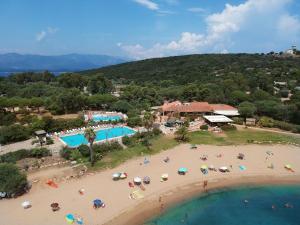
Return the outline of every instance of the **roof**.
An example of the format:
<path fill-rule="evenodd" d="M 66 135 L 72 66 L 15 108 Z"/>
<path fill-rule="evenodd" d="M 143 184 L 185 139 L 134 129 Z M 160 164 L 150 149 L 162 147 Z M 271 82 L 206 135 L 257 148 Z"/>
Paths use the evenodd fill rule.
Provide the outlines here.
<path fill-rule="evenodd" d="M 239 114 L 238 110 L 215 110 L 214 113 L 219 115 L 230 116 L 238 116 Z"/>
<path fill-rule="evenodd" d="M 167 111 L 182 112 L 212 112 L 212 109 L 208 102 L 200 102 L 182 103 L 178 101 L 170 103 L 165 103 L 162 107 L 163 111 Z"/>
<path fill-rule="evenodd" d="M 229 110 L 231 111 L 236 110 L 236 111 L 238 110 L 234 107 L 229 105 L 223 104 L 210 104 L 210 105 L 214 111 L 220 110 L 221 111 Z"/>
<path fill-rule="evenodd" d="M 35 131 L 35 134 L 38 135 L 45 135 L 46 133 L 47 132 L 43 130 L 42 130 Z"/>
<path fill-rule="evenodd" d="M 210 122 L 215 123 L 226 123 L 233 122 L 232 120 L 225 116 L 221 115 L 215 115 L 211 116 L 203 116 L 204 118 Z"/>

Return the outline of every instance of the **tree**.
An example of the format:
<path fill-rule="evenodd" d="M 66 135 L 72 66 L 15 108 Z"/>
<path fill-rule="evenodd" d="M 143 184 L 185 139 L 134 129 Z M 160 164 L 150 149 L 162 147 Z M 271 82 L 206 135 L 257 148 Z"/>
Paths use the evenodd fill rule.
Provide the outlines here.
<path fill-rule="evenodd" d="M 95 142 L 96 135 L 95 131 L 91 128 L 87 128 L 84 133 L 85 138 L 87 139 L 89 143 L 90 157 L 91 165 L 94 166 L 94 161 L 95 163 L 94 157 L 93 146 L 94 140 Z"/>
<path fill-rule="evenodd" d="M 6 193 L 8 197 L 10 197 L 17 196 L 22 194 L 26 191 L 27 187 L 27 179 L 25 174 L 21 173 L 16 165 L 12 164 L 4 163 L 0 163 L 0 191 Z"/>
<path fill-rule="evenodd" d="M 186 126 L 182 126 L 175 132 L 176 140 L 181 141 L 187 141 L 188 139 L 188 128 Z"/>
<path fill-rule="evenodd" d="M 144 115 L 143 120 L 143 124 L 144 126 L 147 130 L 148 131 L 153 127 L 154 121 L 154 117 L 150 112 L 146 112 Z"/>
<path fill-rule="evenodd" d="M 242 102 L 238 107 L 239 114 L 243 117 L 245 122 L 247 117 L 252 117 L 256 111 L 256 109 L 255 105 L 249 102 Z"/>
<path fill-rule="evenodd" d="M 16 124 L 17 125 L 5 126 L 1 127 L 0 130 L 0 143 L 2 144 L 6 144 L 14 142 L 21 141 L 28 139 L 29 139 L 30 135 L 28 130 L 26 127 Z"/>
<path fill-rule="evenodd" d="M 87 85 L 87 89 L 90 93 L 95 94 L 106 94 L 112 92 L 114 89 L 114 87 L 111 81 L 107 79 L 103 76 L 100 74 L 96 74 L 96 75 L 90 78 Z"/>
<path fill-rule="evenodd" d="M 30 108 L 31 107 L 37 108 L 39 114 L 40 112 L 40 106 L 41 108 L 44 104 L 44 100 L 41 98 L 33 97 L 35 98 L 30 99 L 29 104 Z"/>

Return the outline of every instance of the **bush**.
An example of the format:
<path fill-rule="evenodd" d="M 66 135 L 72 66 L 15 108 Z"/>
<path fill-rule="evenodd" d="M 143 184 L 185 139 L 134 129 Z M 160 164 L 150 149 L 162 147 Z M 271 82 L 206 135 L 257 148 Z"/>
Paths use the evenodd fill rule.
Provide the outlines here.
<path fill-rule="evenodd" d="M 238 129 L 233 125 L 229 124 L 224 124 L 226 125 L 222 125 L 221 128 L 223 131 L 233 131 Z"/>
<path fill-rule="evenodd" d="M 7 126 L 12 124 L 16 121 L 16 117 L 15 113 L 10 112 L 0 111 L 0 126 Z"/>
<path fill-rule="evenodd" d="M 208 130 L 208 125 L 201 125 L 200 128 L 202 130 Z"/>
<path fill-rule="evenodd" d="M 80 145 L 78 148 L 79 151 L 83 157 L 89 157 L 90 155 L 90 151 L 88 146 L 86 145 Z"/>
<path fill-rule="evenodd" d="M 110 143 L 98 144 L 94 145 L 93 148 L 95 153 L 98 153 L 105 154 L 109 152 L 120 150 L 122 150 L 123 149 L 121 145 L 117 142 L 108 142 Z"/>
<path fill-rule="evenodd" d="M 71 152 L 70 156 L 70 160 L 73 160 L 78 161 L 81 157 L 82 159 L 82 155 L 78 149 L 73 149 Z"/>
<path fill-rule="evenodd" d="M 5 163 L 0 163 L 0 192 L 5 192 L 7 195 L 7 197 L 14 197 L 22 194 L 26 192 L 28 185 L 27 179 L 25 174 L 21 173 L 17 167 L 16 165 Z"/>
<path fill-rule="evenodd" d="M 30 150 L 29 151 L 29 157 L 38 158 L 46 157 L 47 156 L 51 156 L 51 153 L 49 149 L 45 148 L 34 148 Z"/>
<path fill-rule="evenodd" d="M 133 146 L 136 142 L 136 138 L 134 136 L 130 137 L 128 136 L 124 136 L 122 139 L 122 143 L 127 146 Z"/>
<path fill-rule="evenodd" d="M 243 125 L 244 123 L 244 119 L 240 117 L 234 117 L 232 118 L 233 122 L 234 123 L 239 125 Z"/>
<path fill-rule="evenodd" d="M 46 139 L 46 145 L 50 145 L 55 143 L 54 142 L 52 138 L 48 137 Z"/>
<path fill-rule="evenodd" d="M 23 159 L 32 157 L 33 158 L 41 158 L 46 156 L 50 156 L 51 154 L 50 150 L 45 148 L 34 148 L 29 150 L 23 149 L 17 151 L 11 152 L 10 152 L 0 156 L 0 162 L 3 163 L 15 163 L 20 160 Z"/>
<path fill-rule="evenodd" d="M 274 120 L 274 127 L 284 130 L 289 131 L 297 132 L 297 128 L 299 128 L 299 125 L 296 125 L 292 124 L 282 121 Z"/>
<path fill-rule="evenodd" d="M 157 136 L 161 134 L 163 132 L 158 128 L 153 128 L 152 132 L 154 136 Z"/>
<path fill-rule="evenodd" d="M 265 127 L 270 127 L 270 128 L 274 127 L 274 120 L 272 118 L 266 117 L 261 117 L 258 123 L 260 125 L 258 126 Z"/>
<path fill-rule="evenodd" d="M 65 159 L 68 160 L 71 158 L 71 154 L 73 150 L 73 149 L 67 147 L 63 147 L 60 151 L 60 156 Z"/>
<path fill-rule="evenodd" d="M 26 140 L 30 138 L 30 133 L 28 129 L 27 128 L 20 125 L 12 125 L 10 126 L 5 126 L 1 128 L 0 129 L 0 144 L 6 144 L 21 141 Z"/>

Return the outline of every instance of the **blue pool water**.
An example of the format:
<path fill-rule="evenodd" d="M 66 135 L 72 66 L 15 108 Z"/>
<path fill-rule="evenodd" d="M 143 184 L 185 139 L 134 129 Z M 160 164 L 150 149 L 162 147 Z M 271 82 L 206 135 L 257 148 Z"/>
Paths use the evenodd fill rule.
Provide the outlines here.
<path fill-rule="evenodd" d="M 272 187 L 270 186 L 262 187 L 242 188 L 217 191 L 203 195 L 192 200 L 181 204 L 170 209 L 160 216 L 151 220 L 145 225 L 182 225 L 186 224 L 191 225 L 300 225 L 300 185 L 296 186 L 280 186 Z M 286 208 L 284 204 L 288 203 L 294 207 L 292 208 Z M 272 209 L 272 205 L 275 205 L 276 209 Z M 248 199 L 248 204 L 243 201 Z"/>
<path fill-rule="evenodd" d="M 115 127 L 111 128 L 103 129 L 96 131 L 96 137 L 95 141 L 100 141 L 113 138 L 126 136 L 135 134 L 135 131 L 127 127 Z M 77 147 L 83 144 L 87 144 L 89 142 L 85 139 L 84 134 L 75 134 L 77 135 L 73 135 L 60 137 L 69 147 Z"/>
<path fill-rule="evenodd" d="M 93 119 L 95 122 L 99 122 L 106 121 L 104 122 L 111 121 L 117 121 L 121 120 L 121 116 L 116 115 L 112 116 L 114 115 L 93 115 Z"/>

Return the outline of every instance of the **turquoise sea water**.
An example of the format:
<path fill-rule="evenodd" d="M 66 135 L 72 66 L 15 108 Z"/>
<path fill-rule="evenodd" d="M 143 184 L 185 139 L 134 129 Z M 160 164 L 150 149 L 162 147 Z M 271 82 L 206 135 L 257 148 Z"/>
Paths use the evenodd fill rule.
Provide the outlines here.
<path fill-rule="evenodd" d="M 117 121 L 121 120 L 121 117 L 117 115 L 116 116 L 108 115 L 93 115 L 93 119 L 95 122 L 99 122 L 103 121 L 107 122 L 108 121 Z"/>
<path fill-rule="evenodd" d="M 96 131 L 96 137 L 95 141 L 100 141 L 113 138 L 120 137 L 128 135 L 131 135 L 135 133 L 135 131 L 127 127 L 115 127 L 111 128 L 103 129 Z M 85 138 L 83 134 L 75 134 L 77 135 L 72 135 L 60 137 L 69 147 L 77 147 L 83 144 L 87 144 L 88 142 Z"/>
<path fill-rule="evenodd" d="M 269 186 L 262 187 L 242 188 L 217 191 L 203 195 L 192 200 L 181 204 L 170 209 L 160 216 L 151 220 L 147 225 L 181 225 L 185 224 L 192 225 L 300 225 L 300 183 L 299 186 L 277 186 L 273 187 Z M 286 202 L 290 204 L 290 208 L 285 207 Z M 273 204 L 276 209 L 271 209 Z M 245 204 L 244 199 L 249 202 Z"/>

